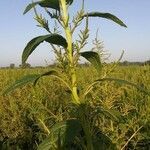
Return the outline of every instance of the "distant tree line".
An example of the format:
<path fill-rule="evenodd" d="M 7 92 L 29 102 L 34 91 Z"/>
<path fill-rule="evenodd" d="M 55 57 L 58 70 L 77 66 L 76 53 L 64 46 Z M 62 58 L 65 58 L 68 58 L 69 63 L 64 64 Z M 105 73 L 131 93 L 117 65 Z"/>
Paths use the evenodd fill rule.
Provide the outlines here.
<path fill-rule="evenodd" d="M 120 66 L 124 66 L 135 65 L 143 66 L 144 65 L 150 65 L 150 60 L 146 60 L 148 61 L 140 62 L 136 62 L 124 61 L 119 63 Z M 21 64 L 20 63 L 19 68 L 23 68 L 21 69 L 29 68 L 33 68 L 29 63 L 24 63 L 26 64 Z M 16 67 L 14 63 L 12 63 L 7 67 L 0 67 L 3 68 L 10 68 L 11 69 L 18 68 L 18 67 Z M 82 67 L 86 67 L 90 65 L 87 63 L 83 63 L 78 65 L 81 67 L 82 65 Z M 53 67 L 53 68 L 57 66 L 57 65 L 58 64 L 54 63 L 47 66 L 48 67 Z M 34 68 L 43 68 L 43 66 L 35 66 Z"/>
<path fill-rule="evenodd" d="M 124 61 L 119 63 L 119 65 L 126 66 L 133 65 L 137 65 L 141 66 L 146 65 L 150 65 L 150 60 L 146 60 L 148 61 L 140 62 L 134 62 Z"/>
<path fill-rule="evenodd" d="M 31 68 L 31 65 L 28 63 L 23 63 L 25 64 L 21 64 L 20 63 L 19 68 Z M 16 67 L 14 63 L 12 63 L 8 66 L 10 67 L 5 67 L 3 68 L 8 68 L 12 69 L 16 68 Z"/>
<path fill-rule="evenodd" d="M 29 63 L 25 63 L 18 66 L 21 68 L 31 68 L 31 65 Z"/>

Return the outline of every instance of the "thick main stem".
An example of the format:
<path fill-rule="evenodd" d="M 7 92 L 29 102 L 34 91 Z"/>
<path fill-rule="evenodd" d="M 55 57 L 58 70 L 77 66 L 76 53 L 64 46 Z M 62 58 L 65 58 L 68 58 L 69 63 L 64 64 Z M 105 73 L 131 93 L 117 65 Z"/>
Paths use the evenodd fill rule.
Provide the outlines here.
<path fill-rule="evenodd" d="M 74 64 L 73 54 L 72 39 L 72 34 L 71 30 L 69 26 L 69 16 L 67 10 L 66 0 L 60 0 L 61 4 L 63 25 L 65 30 L 66 37 L 68 45 L 67 50 L 68 57 L 70 66 L 69 65 L 70 69 L 71 76 L 72 88 L 72 93 L 73 99 L 76 104 L 81 104 L 77 91 L 77 83 L 76 68 Z M 86 121 L 84 110 L 81 109 L 79 113 L 79 118 L 81 122 L 83 129 L 84 130 L 87 144 L 87 150 L 93 150 L 93 146 L 90 132 L 90 127 L 87 125 L 88 123 L 87 119 Z M 81 107 L 81 105 L 78 106 Z"/>
<path fill-rule="evenodd" d="M 80 102 L 79 97 L 77 91 L 77 82 L 76 84 L 77 80 L 76 71 L 74 64 L 73 55 L 72 38 L 72 35 L 71 30 L 69 26 L 69 16 L 67 11 L 66 0 L 60 0 L 61 4 L 62 11 L 63 15 L 63 23 L 65 31 L 67 41 L 68 45 L 67 49 L 68 55 L 68 57 L 70 65 L 69 67 L 70 67 L 71 78 L 72 86 L 72 92 L 73 98 L 75 102 L 75 103 L 79 104 Z"/>

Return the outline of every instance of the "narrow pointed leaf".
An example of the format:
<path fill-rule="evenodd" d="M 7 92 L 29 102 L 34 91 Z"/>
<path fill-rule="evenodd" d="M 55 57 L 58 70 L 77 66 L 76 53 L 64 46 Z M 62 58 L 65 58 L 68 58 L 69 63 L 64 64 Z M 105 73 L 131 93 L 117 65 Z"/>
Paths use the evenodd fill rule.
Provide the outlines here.
<path fill-rule="evenodd" d="M 58 10 L 59 12 L 60 9 L 59 4 L 59 0 L 45 0 L 41 1 L 39 5 L 42 7 L 46 7 Z"/>
<path fill-rule="evenodd" d="M 52 70 L 45 73 L 41 74 L 33 74 L 25 76 L 20 79 L 16 80 L 13 84 L 4 91 L 3 95 L 5 95 L 14 90 L 27 84 L 31 82 L 34 83 L 35 86 L 37 82 L 41 77 L 45 76 L 49 76 L 52 75 L 50 76 L 54 75 L 55 76 L 59 74 L 54 70 Z"/>
<path fill-rule="evenodd" d="M 80 55 L 86 59 L 94 66 L 98 73 L 99 72 L 100 72 L 102 68 L 102 66 L 99 54 L 96 52 L 91 51 L 87 51 L 85 52 L 81 52 Z"/>
<path fill-rule="evenodd" d="M 46 7 L 51 8 L 58 10 L 60 10 L 59 0 L 42 0 L 39 5 L 42 7 Z M 71 5 L 73 1 L 74 0 L 66 0 L 66 3 L 69 5 Z"/>
<path fill-rule="evenodd" d="M 51 8 L 58 10 L 60 10 L 59 1 L 60 0 L 42 0 L 39 5 L 42 7 L 46 7 Z M 73 0 L 66 0 L 66 2 L 69 6 L 70 5 L 73 3 Z"/>
<path fill-rule="evenodd" d="M 41 77 L 46 76 L 53 75 L 54 76 L 58 76 L 58 72 L 54 70 L 52 70 L 47 72 L 46 72 L 40 75 L 39 76 L 34 82 L 34 86 L 35 86 L 37 82 Z"/>
<path fill-rule="evenodd" d="M 45 7 L 53 9 L 60 11 L 59 0 L 41 0 L 41 1 L 30 3 L 26 8 L 23 14 L 25 14 L 37 5 L 40 5 L 41 7 Z M 66 3 L 69 5 L 71 5 L 73 1 L 74 0 L 66 0 Z"/>
<path fill-rule="evenodd" d="M 125 80 L 112 78 L 103 78 L 105 79 L 96 80 L 99 81 L 114 81 L 121 84 L 126 84 L 132 86 L 136 88 L 142 92 L 144 92 L 146 94 L 150 95 L 150 94 L 145 88 L 141 87 L 136 84 Z"/>
<path fill-rule="evenodd" d="M 32 2 L 34 3 L 30 3 L 29 6 L 28 4 L 23 13 L 24 14 L 25 14 L 33 8 L 38 4 L 41 2 Z"/>
<path fill-rule="evenodd" d="M 31 74 L 33 75 L 29 75 L 22 77 L 22 78 L 17 80 L 9 87 L 4 91 L 3 95 L 9 94 L 8 93 L 13 91 L 14 90 L 27 84 L 27 83 L 34 82 L 38 77 L 39 79 L 39 75 L 35 74 Z"/>
<path fill-rule="evenodd" d="M 65 38 L 58 34 L 48 34 L 50 35 L 39 36 L 33 39 L 28 43 L 23 52 L 22 57 L 22 63 L 24 64 L 30 55 L 35 49 L 38 45 L 45 41 L 49 43 L 54 44 L 65 47 L 65 48 L 67 47 L 67 43 L 65 39 Z"/>
<path fill-rule="evenodd" d="M 122 22 L 119 18 L 112 14 L 108 13 L 95 12 L 91 12 L 86 14 L 82 17 L 88 17 L 86 16 L 91 17 L 98 17 L 108 19 L 120 25 L 120 26 L 127 27 L 123 22 L 123 20 Z"/>
<path fill-rule="evenodd" d="M 59 0 L 42 0 L 40 1 L 31 3 L 28 5 L 27 6 L 25 9 L 24 13 L 22 14 L 25 14 L 37 5 L 42 6 L 40 7 L 45 7 L 54 9 L 59 11 L 60 9 L 59 4 Z"/>
<path fill-rule="evenodd" d="M 116 82 L 116 83 L 129 85 L 134 87 L 140 91 L 148 95 L 150 95 L 150 92 L 146 90 L 146 88 L 141 87 L 136 84 L 125 80 L 113 78 L 102 78 L 104 79 L 99 79 L 93 82 L 87 89 L 85 93 L 86 96 L 92 88 L 92 87 L 100 82 L 102 82 L 106 81 L 107 83 L 107 81 L 112 82 Z"/>
<path fill-rule="evenodd" d="M 51 132 L 49 136 L 39 145 L 38 150 L 46 150 L 53 149 L 53 146 L 57 143 L 59 142 L 61 145 L 61 147 L 64 147 L 73 142 L 75 137 L 77 136 L 82 129 L 80 122 L 76 119 L 72 119 L 70 120 L 65 121 L 58 123 L 57 123 L 51 128 Z"/>
<path fill-rule="evenodd" d="M 34 86 L 35 86 L 37 82 L 41 77 L 46 76 L 52 76 L 56 78 L 60 81 L 67 87 L 69 91 L 71 91 L 71 87 L 69 85 L 63 78 L 64 77 L 61 77 L 59 73 L 55 70 L 50 70 L 52 71 L 49 71 L 39 75 L 39 76 L 34 82 Z"/>

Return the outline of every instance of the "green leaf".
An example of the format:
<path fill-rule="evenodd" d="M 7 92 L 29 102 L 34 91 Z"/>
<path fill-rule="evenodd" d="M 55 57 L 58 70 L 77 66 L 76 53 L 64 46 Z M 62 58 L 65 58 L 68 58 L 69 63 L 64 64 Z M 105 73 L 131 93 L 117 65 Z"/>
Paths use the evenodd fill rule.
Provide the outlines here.
<path fill-rule="evenodd" d="M 45 7 L 53 9 L 60 11 L 59 0 L 41 0 L 41 1 L 30 3 L 26 8 L 23 14 L 25 14 L 37 5 L 40 5 L 41 7 Z M 73 2 L 73 0 L 66 0 L 67 5 L 71 5 Z"/>
<path fill-rule="evenodd" d="M 47 34 L 49 35 L 39 36 L 33 39 L 28 43 L 23 52 L 22 57 L 22 64 L 23 64 L 25 63 L 29 56 L 35 49 L 39 44 L 45 41 L 49 43 L 54 44 L 65 47 L 65 48 L 67 47 L 67 43 L 65 38 L 58 34 Z"/>
<path fill-rule="evenodd" d="M 41 7 L 45 7 L 54 9 L 59 11 L 60 9 L 59 4 L 59 0 L 42 0 L 40 1 L 31 3 L 28 5 L 27 6 L 23 14 L 25 14 L 37 5 L 40 5 Z"/>
<path fill-rule="evenodd" d="M 33 75 L 29 75 L 22 77 L 22 78 L 15 81 L 15 83 L 13 83 L 10 87 L 5 90 L 3 94 L 5 95 L 14 90 L 25 85 L 30 82 L 33 82 L 40 76 L 36 74 L 31 74 Z"/>
<path fill-rule="evenodd" d="M 38 150 L 46 150 L 53 149 L 53 146 L 57 144 L 57 143 L 61 144 L 58 146 L 63 147 L 67 146 L 72 143 L 77 135 L 78 135 L 82 128 L 81 129 L 81 125 L 80 122 L 76 119 L 72 119 L 70 120 L 65 121 L 58 123 L 57 123 L 52 127 L 50 131 L 51 131 L 50 135 L 39 145 Z"/>
<path fill-rule="evenodd" d="M 72 4 L 74 0 L 66 0 L 67 4 L 71 5 Z"/>
<path fill-rule="evenodd" d="M 111 139 L 105 134 L 103 132 L 99 131 L 101 130 L 97 127 L 94 128 L 96 134 L 94 134 L 92 138 L 94 150 L 117 150 L 116 145 L 112 143 Z"/>
<path fill-rule="evenodd" d="M 24 14 L 25 14 L 33 8 L 38 4 L 41 2 L 34 2 L 32 3 L 31 3 L 28 5 L 27 6 L 23 13 Z"/>
<path fill-rule="evenodd" d="M 98 73 L 101 71 L 102 67 L 102 66 L 99 54 L 96 52 L 91 51 L 87 51 L 85 52 L 81 52 L 80 55 L 86 59 L 94 66 Z"/>
<path fill-rule="evenodd" d="M 35 85 L 40 78 L 44 76 L 55 75 L 57 75 L 57 72 L 54 70 L 52 70 L 43 74 L 33 74 L 25 76 L 20 79 L 16 80 L 13 84 L 4 91 L 3 95 L 5 95 L 14 90 L 27 84 L 28 83 L 33 82 L 34 84 Z"/>
<path fill-rule="evenodd" d="M 106 81 L 115 82 L 120 84 L 124 84 L 132 86 L 136 88 L 140 91 L 144 93 L 145 93 L 145 94 L 150 96 L 150 92 L 146 90 L 146 88 L 136 85 L 136 84 L 125 80 L 113 78 L 104 78 L 96 80 L 88 86 L 84 93 L 84 97 L 92 90 L 93 86 L 99 83 L 100 82 L 104 82 L 104 81 L 108 82 Z"/>
<path fill-rule="evenodd" d="M 120 112 L 113 109 L 111 109 L 100 107 L 102 108 L 98 108 L 97 111 L 97 113 L 102 114 L 114 121 L 118 122 L 123 121 L 123 117 Z"/>
<path fill-rule="evenodd" d="M 89 17 L 99 17 L 103 18 L 108 19 L 120 25 L 120 26 L 127 27 L 119 18 L 112 14 L 108 13 L 95 12 L 91 12 L 86 14 L 83 16 L 83 18 L 88 16 Z"/>
<path fill-rule="evenodd" d="M 124 84 L 129 85 L 134 87 L 140 91 L 148 95 L 150 95 L 150 92 L 145 89 L 146 88 L 141 87 L 136 84 L 125 80 L 113 78 L 102 78 L 104 79 L 99 79 L 92 83 L 94 84 L 92 86 L 98 83 L 98 82 L 102 82 L 106 81 L 115 82 L 120 84 Z"/>
<path fill-rule="evenodd" d="M 34 86 L 35 86 L 37 82 L 40 78 L 44 76 L 47 76 L 52 75 L 50 76 L 54 75 L 52 76 L 58 76 L 58 72 L 54 70 L 53 70 L 46 72 L 40 75 L 39 76 L 34 82 Z"/>

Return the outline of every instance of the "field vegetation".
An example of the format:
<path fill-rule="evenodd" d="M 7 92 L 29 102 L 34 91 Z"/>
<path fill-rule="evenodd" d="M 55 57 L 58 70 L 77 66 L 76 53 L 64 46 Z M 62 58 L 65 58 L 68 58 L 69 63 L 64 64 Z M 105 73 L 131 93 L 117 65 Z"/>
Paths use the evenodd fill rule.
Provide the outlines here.
<path fill-rule="evenodd" d="M 13 92 L 8 96 L 0 96 L 0 133 L 1 148 L 6 149 L 37 149 L 37 145 L 48 136 L 52 126 L 57 122 L 62 122 L 63 120 L 70 119 L 70 111 L 72 111 L 72 107 L 70 103 L 71 96 L 64 85 L 60 81 L 53 78 L 45 77 L 39 81 L 36 87 L 34 87 L 30 84 Z M 90 105 L 95 112 L 91 110 L 87 110 L 88 119 L 92 127 L 93 125 L 100 129 L 103 133 L 109 137 L 114 144 L 116 144 L 118 149 L 121 149 L 127 142 L 128 149 L 148 150 L 150 146 L 150 97 L 141 92 L 135 88 L 130 86 L 113 82 L 106 82 L 96 86 L 92 90 Z M 129 80 L 150 90 L 150 66 L 119 66 L 111 73 L 111 77 Z M 39 73 L 50 69 L 46 68 L 44 69 L 4 69 L 0 70 L 0 78 L 1 76 L 0 89 L 1 93 L 8 85 L 24 75 Z M 80 89 L 83 89 L 88 83 L 95 79 L 96 73 L 93 67 L 78 67 L 78 73 L 80 85 Z M 105 108 L 105 112 L 96 114 L 100 107 Z M 108 110 L 112 115 L 107 112 Z"/>

